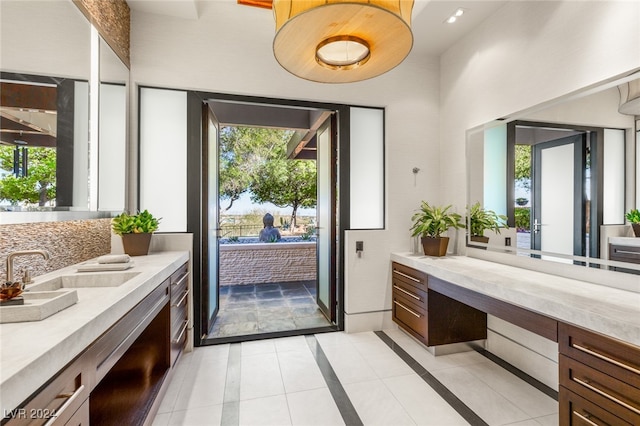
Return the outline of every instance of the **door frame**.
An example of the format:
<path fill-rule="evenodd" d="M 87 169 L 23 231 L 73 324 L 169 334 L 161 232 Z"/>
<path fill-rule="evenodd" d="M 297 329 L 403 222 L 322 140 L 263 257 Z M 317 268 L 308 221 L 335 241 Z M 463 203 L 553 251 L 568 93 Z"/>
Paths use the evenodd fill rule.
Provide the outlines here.
<path fill-rule="evenodd" d="M 507 213 L 508 220 L 507 224 L 511 227 L 515 227 L 515 160 L 516 126 L 522 126 L 567 129 L 588 133 L 588 148 L 590 152 L 590 191 L 591 201 L 589 225 L 590 236 L 589 241 L 589 257 L 600 258 L 600 227 L 603 222 L 603 176 L 602 169 L 604 162 L 603 154 L 604 134 L 604 128 L 570 124 L 566 123 L 554 123 L 520 120 L 515 120 L 507 123 L 507 168 L 506 175 Z"/>
<path fill-rule="evenodd" d="M 194 295 L 193 299 L 194 319 L 194 345 L 199 346 L 245 340 L 247 338 L 208 338 L 201 301 L 203 296 L 203 291 L 208 282 L 208 272 L 206 262 L 202 262 L 204 249 L 203 237 L 203 213 L 201 198 L 206 186 L 203 163 L 204 148 L 202 141 L 202 104 L 211 100 L 240 102 L 259 105 L 287 106 L 292 107 L 330 110 L 336 112 L 334 125 L 336 146 L 331 150 L 336 157 L 333 165 L 334 175 L 333 189 L 336 195 L 334 202 L 333 228 L 335 233 L 333 254 L 331 264 L 334 270 L 331 274 L 335 281 L 335 326 L 310 329 L 315 332 L 344 330 L 344 255 L 345 251 L 344 242 L 345 230 L 349 230 L 349 158 L 350 142 L 349 110 L 351 105 L 237 95 L 198 91 L 187 91 L 188 95 L 187 102 L 188 144 L 187 167 L 189 174 L 187 180 L 187 232 L 192 232 L 194 237 L 193 262 L 193 283 Z M 294 330 L 274 333 L 256 335 L 256 338 L 281 337 L 301 334 L 299 330 Z"/>

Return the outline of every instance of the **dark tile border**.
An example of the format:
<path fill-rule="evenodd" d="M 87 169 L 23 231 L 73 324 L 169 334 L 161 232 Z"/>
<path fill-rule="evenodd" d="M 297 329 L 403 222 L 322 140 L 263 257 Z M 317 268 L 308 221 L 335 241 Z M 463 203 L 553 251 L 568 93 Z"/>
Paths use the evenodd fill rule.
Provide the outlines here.
<path fill-rule="evenodd" d="M 223 404 L 221 422 L 222 425 L 233 426 L 239 425 L 239 412 L 240 390 L 241 368 L 241 343 L 235 343 L 230 345 L 228 359 L 226 380 L 224 392 Z"/>
<path fill-rule="evenodd" d="M 541 382 L 509 363 L 503 360 L 485 349 L 478 348 L 474 348 L 477 352 L 501 367 L 537 389 L 543 393 L 557 401 L 558 401 L 558 392 Z"/>
<path fill-rule="evenodd" d="M 333 369 L 322 349 L 313 335 L 308 335 L 306 338 L 307 343 L 314 357 L 337 407 L 344 421 L 345 425 L 352 426 L 362 426 L 364 425 Z"/>
<path fill-rule="evenodd" d="M 468 422 L 472 425 L 483 426 L 490 426 L 482 419 L 430 373 L 418 362 L 405 351 L 392 339 L 382 331 L 373 332 L 388 346 L 411 368 L 453 408 Z"/>

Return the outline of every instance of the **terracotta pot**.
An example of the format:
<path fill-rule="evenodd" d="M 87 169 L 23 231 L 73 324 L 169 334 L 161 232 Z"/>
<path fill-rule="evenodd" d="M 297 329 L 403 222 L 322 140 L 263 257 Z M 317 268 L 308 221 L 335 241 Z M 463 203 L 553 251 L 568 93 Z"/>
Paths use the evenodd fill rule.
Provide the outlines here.
<path fill-rule="evenodd" d="M 425 255 L 434 256 L 438 256 L 438 257 L 446 255 L 449 239 L 449 237 L 422 237 L 421 242 L 422 240 L 423 250 Z"/>
<path fill-rule="evenodd" d="M 131 256 L 136 256 L 147 255 L 149 250 L 152 233 L 131 233 L 122 235 L 123 248 L 125 253 Z"/>
<path fill-rule="evenodd" d="M 640 223 L 633 223 L 631 224 L 634 232 L 635 237 L 640 237 Z"/>

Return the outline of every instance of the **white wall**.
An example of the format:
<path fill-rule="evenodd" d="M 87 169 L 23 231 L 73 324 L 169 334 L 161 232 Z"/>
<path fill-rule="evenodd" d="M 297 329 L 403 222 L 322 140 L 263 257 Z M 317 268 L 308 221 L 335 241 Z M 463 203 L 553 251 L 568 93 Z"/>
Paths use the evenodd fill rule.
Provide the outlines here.
<path fill-rule="evenodd" d="M 345 307 L 350 316 L 368 312 L 359 316 L 369 329 L 379 329 L 380 311 L 390 310 L 390 302 L 385 296 L 388 290 L 389 255 L 391 251 L 408 251 L 410 217 L 422 198 L 439 202 L 438 107 L 439 63 L 437 58 L 417 58 L 412 52 L 404 63 L 385 75 L 363 82 L 335 85 L 315 83 L 296 78 L 281 68 L 274 59 L 271 46 L 274 33 L 274 24 L 270 10 L 241 6 L 234 1 L 201 2 L 200 17 L 196 20 L 175 18 L 132 11 L 131 60 L 132 101 L 131 108 L 132 147 L 130 154 L 134 165 L 137 161 L 137 86 L 142 85 L 200 90 L 214 92 L 341 103 L 386 108 L 386 229 L 381 231 L 349 231 L 349 241 L 363 240 L 365 251 L 361 259 L 355 256 L 355 247 L 347 246 L 347 278 L 350 293 Z M 136 199 L 135 184 L 132 180 L 130 201 Z M 420 171 L 414 180 L 413 167 L 419 167 Z M 243 30 L 252 27 L 251 35 Z"/>
<path fill-rule="evenodd" d="M 448 203 L 464 207 L 466 190 L 465 158 L 459 154 L 465 152 L 465 130 L 566 95 L 577 90 L 640 68 L 640 2 L 556 2 L 509 2 L 473 32 L 447 51 L 441 58 L 441 126 L 440 153 L 443 166 L 440 176 L 441 197 Z M 500 356 L 550 385 L 556 383 L 557 368 L 549 361 L 549 351 L 532 352 L 527 344 L 525 334 L 506 327 L 498 321 L 491 320 L 489 348 Z M 523 343 L 515 348 L 511 343 L 515 341 Z"/>

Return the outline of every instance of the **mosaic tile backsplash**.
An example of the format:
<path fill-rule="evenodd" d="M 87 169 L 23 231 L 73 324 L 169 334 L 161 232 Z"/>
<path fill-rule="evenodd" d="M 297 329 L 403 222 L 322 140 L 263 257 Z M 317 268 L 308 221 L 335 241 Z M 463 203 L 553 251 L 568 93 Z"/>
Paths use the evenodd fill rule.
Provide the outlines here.
<path fill-rule="evenodd" d="M 6 256 L 12 252 L 26 250 L 47 250 L 51 257 L 48 261 L 39 256 L 21 256 L 14 259 L 14 275 L 17 280 L 22 277 L 24 268 L 32 268 L 33 277 L 109 253 L 111 248 L 111 241 L 110 218 L 86 220 L 0 225 L 0 280 L 6 280 Z"/>

